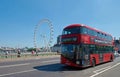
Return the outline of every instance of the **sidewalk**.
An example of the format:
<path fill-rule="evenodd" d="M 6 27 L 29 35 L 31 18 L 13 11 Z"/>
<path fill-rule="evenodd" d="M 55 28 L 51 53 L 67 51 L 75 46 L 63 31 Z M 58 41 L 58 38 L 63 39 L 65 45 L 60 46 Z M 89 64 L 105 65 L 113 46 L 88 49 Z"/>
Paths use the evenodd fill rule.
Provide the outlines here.
<path fill-rule="evenodd" d="M 15 61 L 20 61 L 27 60 L 38 59 L 49 58 L 60 57 L 60 55 L 39 55 L 37 56 L 33 55 L 35 56 L 29 55 L 31 56 L 24 56 L 12 58 L 0 58 L 0 62 L 4 62 Z"/>

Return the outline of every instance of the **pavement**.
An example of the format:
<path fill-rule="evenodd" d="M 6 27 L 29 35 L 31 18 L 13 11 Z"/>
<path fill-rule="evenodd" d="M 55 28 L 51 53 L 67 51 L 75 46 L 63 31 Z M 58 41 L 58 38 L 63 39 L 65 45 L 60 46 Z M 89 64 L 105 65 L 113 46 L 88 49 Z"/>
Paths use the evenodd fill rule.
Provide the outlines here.
<path fill-rule="evenodd" d="M 21 60 L 19 61 L 25 60 L 38 59 L 49 58 L 60 57 L 60 55 L 56 55 L 58 54 L 54 55 L 44 55 L 34 56 L 36 55 L 32 56 L 33 55 L 29 56 L 25 56 L 12 58 L 0 58 L 0 62 L 6 62 L 13 61 L 17 61 Z"/>

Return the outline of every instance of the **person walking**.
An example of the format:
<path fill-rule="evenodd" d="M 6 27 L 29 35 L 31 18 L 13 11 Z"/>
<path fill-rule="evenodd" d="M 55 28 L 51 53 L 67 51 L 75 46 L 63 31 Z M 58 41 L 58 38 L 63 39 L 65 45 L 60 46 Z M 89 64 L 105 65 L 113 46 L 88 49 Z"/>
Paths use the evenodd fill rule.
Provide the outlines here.
<path fill-rule="evenodd" d="M 8 58 L 8 51 L 5 52 L 5 57 Z"/>
<path fill-rule="evenodd" d="M 21 55 L 20 49 L 19 51 L 18 49 L 17 56 L 18 57 L 22 56 Z"/>

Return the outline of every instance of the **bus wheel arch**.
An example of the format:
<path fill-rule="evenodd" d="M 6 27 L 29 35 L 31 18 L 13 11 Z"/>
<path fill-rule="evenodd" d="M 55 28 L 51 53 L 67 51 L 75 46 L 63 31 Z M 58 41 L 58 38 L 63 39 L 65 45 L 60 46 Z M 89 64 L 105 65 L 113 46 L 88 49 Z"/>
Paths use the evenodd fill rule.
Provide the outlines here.
<path fill-rule="evenodd" d="M 93 67 L 97 66 L 96 65 L 96 59 L 93 57 L 91 61 L 92 68 Z"/>
<path fill-rule="evenodd" d="M 113 62 L 113 56 L 111 54 L 110 61 Z"/>

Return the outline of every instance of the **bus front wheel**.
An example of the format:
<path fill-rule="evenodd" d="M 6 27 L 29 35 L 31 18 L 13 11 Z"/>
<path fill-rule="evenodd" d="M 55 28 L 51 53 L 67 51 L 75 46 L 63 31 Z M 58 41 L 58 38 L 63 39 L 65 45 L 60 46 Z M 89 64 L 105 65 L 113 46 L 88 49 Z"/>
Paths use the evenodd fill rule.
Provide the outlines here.
<path fill-rule="evenodd" d="M 92 67 L 95 67 L 96 63 L 95 59 L 92 59 Z"/>
<path fill-rule="evenodd" d="M 111 55 L 110 61 L 113 62 L 113 57 Z"/>

